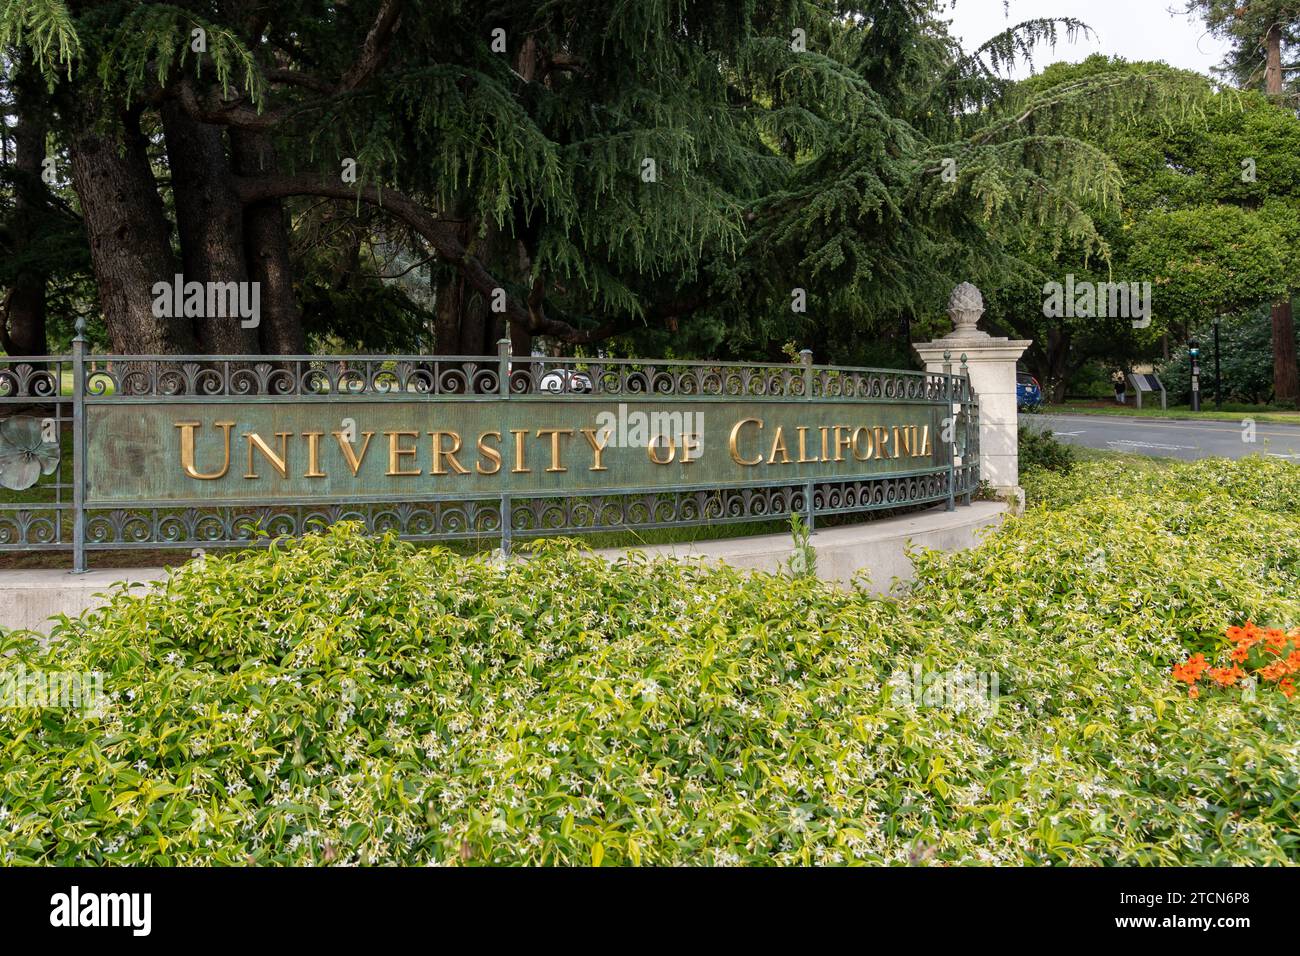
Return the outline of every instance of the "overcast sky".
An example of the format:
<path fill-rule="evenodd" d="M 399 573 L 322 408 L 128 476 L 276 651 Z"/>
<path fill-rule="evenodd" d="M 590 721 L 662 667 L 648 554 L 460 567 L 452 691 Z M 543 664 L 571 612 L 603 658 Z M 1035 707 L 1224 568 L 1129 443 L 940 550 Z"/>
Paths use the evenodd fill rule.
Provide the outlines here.
<path fill-rule="evenodd" d="M 1028 19 L 1069 16 L 1086 22 L 1096 33 L 1095 38 L 1059 43 L 1054 51 L 1045 46 L 1034 53 L 1036 70 L 1058 60 L 1077 62 L 1098 51 L 1132 60 L 1162 60 L 1171 65 L 1207 73 L 1222 61 L 1227 46 L 1207 33 L 1200 18 L 1186 15 L 1184 0 L 1010 0 L 1005 6 L 1003 0 L 949 0 L 952 31 L 968 52 L 1005 28 Z M 1016 76 L 1024 76 L 1028 70 L 1016 70 Z"/>

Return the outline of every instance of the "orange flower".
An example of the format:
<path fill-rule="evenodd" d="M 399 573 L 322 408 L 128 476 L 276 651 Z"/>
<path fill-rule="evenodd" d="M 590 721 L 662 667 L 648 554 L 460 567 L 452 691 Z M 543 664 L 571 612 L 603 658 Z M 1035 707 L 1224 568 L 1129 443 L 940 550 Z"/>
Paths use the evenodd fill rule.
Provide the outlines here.
<path fill-rule="evenodd" d="M 1235 685 L 1238 679 L 1245 676 L 1244 672 L 1238 667 L 1234 665 L 1233 667 L 1212 668 L 1208 671 L 1211 677 L 1219 686 L 1230 686 Z"/>
<path fill-rule="evenodd" d="M 1203 653 L 1192 654 L 1186 661 L 1172 665 L 1172 675 L 1175 680 L 1187 684 L 1189 698 L 1196 699 L 1200 696 L 1199 680 L 1206 674 L 1215 685 L 1222 688 L 1237 687 L 1248 677 L 1275 684 L 1287 698 L 1293 698 L 1297 692 L 1295 675 L 1300 675 L 1300 626 L 1285 630 L 1275 627 L 1263 628 L 1247 620 L 1243 626 L 1227 626 L 1224 633 L 1233 646 L 1218 662 L 1219 666 L 1212 666 Z M 1243 668 L 1251 658 L 1251 648 L 1260 643 L 1263 650 L 1274 658 L 1262 667 L 1249 668 L 1254 677 Z"/>
<path fill-rule="evenodd" d="M 1278 661 L 1257 670 L 1262 679 L 1272 682 L 1285 677 L 1288 672 L 1284 661 Z"/>
<path fill-rule="evenodd" d="M 1257 630 L 1251 624 L 1244 628 L 1229 628 L 1227 634 L 1230 640 L 1240 646 L 1249 647 L 1259 642 L 1259 638 Z"/>
<path fill-rule="evenodd" d="M 1191 684 L 1196 683 L 1208 666 L 1203 654 L 1198 653 L 1183 664 L 1175 664 L 1173 670 L 1173 675 L 1175 679 Z"/>

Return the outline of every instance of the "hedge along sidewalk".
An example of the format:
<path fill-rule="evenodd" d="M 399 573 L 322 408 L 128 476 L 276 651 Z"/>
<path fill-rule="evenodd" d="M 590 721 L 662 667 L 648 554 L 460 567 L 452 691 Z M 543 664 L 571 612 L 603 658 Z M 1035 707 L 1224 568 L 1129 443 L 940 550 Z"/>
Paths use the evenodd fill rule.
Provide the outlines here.
<path fill-rule="evenodd" d="M 918 549 L 952 551 L 976 546 L 985 530 L 998 524 L 1010 508 L 1002 501 L 978 501 L 950 513 L 941 506 L 870 522 L 823 529 L 814 533 L 811 543 L 818 555 L 818 575 L 824 580 L 851 587 L 862 571 L 867 575 L 859 580 L 873 594 L 889 593 L 896 583 L 912 581 L 914 570 L 909 551 Z M 47 631 L 58 614 L 72 617 L 105 604 L 119 581 L 135 587 L 166 578 L 173 568 L 151 568 L 92 571 L 78 576 L 63 569 L 0 571 L 0 629 Z M 777 572 L 786 567 L 795 550 L 792 536 L 788 533 L 597 549 L 594 553 L 613 561 L 633 552 L 642 552 L 651 557 L 724 563 L 737 568 Z"/>

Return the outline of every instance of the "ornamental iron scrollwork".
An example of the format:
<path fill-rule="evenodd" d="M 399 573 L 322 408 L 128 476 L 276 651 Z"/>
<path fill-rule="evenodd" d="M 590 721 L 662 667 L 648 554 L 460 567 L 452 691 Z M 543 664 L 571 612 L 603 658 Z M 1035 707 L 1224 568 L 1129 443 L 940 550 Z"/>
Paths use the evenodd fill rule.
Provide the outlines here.
<path fill-rule="evenodd" d="M 504 346 L 496 356 L 361 355 L 317 356 L 89 355 L 79 334 L 72 355 L 0 360 L 0 488 L 30 490 L 40 501 L 0 503 L 0 551 L 71 549 L 77 569 L 82 569 L 85 551 L 256 546 L 346 520 L 419 542 L 471 540 L 506 546 L 517 537 L 785 520 L 795 513 L 812 519 L 967 501 L 979 488 L 978 402 L 964 374 L 817 366 L 806 351 L 799 362 L 776 364 L 510 355 Z M 624 489 L 613 491 L 450 496 L 427 486 L 406 500 L 331 497 L 307 503 L 277 501 L 270 495 L 239 504 L 164 507 L 158 502 L 86 503 L 84 450 L 90 410 L 119 403 L 221 405 L 264 399 L 271 402 L 502 400 L 524 396 L 533 401 L 699 399 L 723 402 L 853 402 L 928 406 L 955 423 L 951 461 L 940 453 L 913 472 L 846 479 L 766 480 L 744 486 Z M 40 481 L 59 472 L 66 442 L 75 478 Z M 136 459 L 129 442 L 115 447 L 127 467 Z"/>

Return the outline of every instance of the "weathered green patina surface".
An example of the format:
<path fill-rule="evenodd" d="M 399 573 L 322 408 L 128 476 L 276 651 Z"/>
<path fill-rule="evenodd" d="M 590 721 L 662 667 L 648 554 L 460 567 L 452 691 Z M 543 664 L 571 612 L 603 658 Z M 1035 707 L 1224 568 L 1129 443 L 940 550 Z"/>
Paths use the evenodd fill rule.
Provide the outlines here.
<path fill-rule="evenodd" d="M 88 552 L 128 549 L 262 546 L 343 520 L 419 542 L 495 539 L 508 554 L 515 539 L 546 535 L 778 520 L 800 513 L 806 521 L 879 509 L 968 502 L 979 487 L 978 402 L 963 367 L 939 373 L 818 366 L 806 350 L 797 365 L 514 355 L 503 339 L 495 356 L 363 355 L 321 356 L 89 355 L 81 326 L 70 354 L 33 361 L 0 356 L 0 418 L 35 417 L 56 439 L 23 442 L 26 456 L 49 454 L 34 484 L 0 506 L 0 551 L 70 549 L 74 571 L 86 570 Z M 9 484 L 26 485 L 29 461 Z"/>
<path fill-rule="evenodd" d="M 947 467 L 949 446 L 941 440 L 945 408 L 934 403 L 776 400 L 543 398 L 476 396 L 351 401 L 341 396 L 328 401 L 272 398 L 220 404 L 181 402 L 91 404 L 87 408 L 87 503 L 166 502 L 179 505 L 349 497 L 521 495 L 735 486 L 828 479 L 850 479 L 925 472 Z"/>

